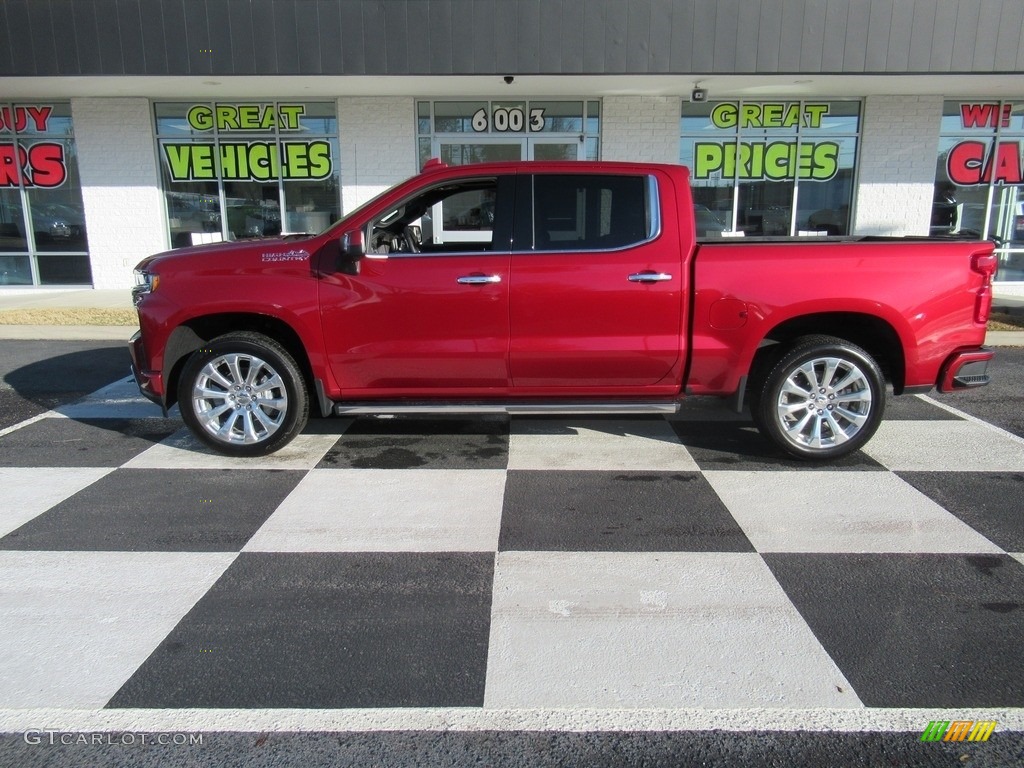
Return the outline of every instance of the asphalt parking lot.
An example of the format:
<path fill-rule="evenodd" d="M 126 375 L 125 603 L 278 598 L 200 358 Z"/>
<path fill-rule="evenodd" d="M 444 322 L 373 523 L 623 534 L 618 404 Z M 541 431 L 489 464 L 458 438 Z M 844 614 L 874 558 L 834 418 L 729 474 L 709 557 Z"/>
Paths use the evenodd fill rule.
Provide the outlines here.
<path fill-rule="evenodd" d="M 0 765 L 162 764 L 527 765 L 1018 765 L 1024 757 L 1024 616 L 1024 531 L 1019 516 L 1024 460 L 1024 349 L 1001 349 L 989 388 L 960 395 L 893 399 L 885 425 L 866 450 L 834 467 L 808 467 L 773 454 L 746 422 L 701 401 L 672 419 L 317 420 L 284 456 L 241 463 L 212 458 L 124 384 L 127 356 L 121 343 L 0 341 L 0 473 L 10 494 L 0 528 L 0 659 Z M 921 732 L 935 720 L 996 721 L 996 731 L 985 743 L 921 743 Z M 156 733 L 203 734 L 203 744 L 141 743 Z"/>

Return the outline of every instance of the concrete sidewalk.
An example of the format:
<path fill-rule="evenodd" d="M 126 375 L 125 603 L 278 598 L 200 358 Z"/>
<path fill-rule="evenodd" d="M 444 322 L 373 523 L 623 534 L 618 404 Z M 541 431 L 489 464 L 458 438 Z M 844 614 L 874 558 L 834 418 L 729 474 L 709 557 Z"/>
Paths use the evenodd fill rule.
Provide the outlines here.
<path fill-rule="evenodd" d="M 79 308 L 132 309 L 131 290 L 99 290 L 89 289 L 61 290 L 11 289 L 0 293 L 0 311 L 22 309 L 70 309 Z M 0 325 L 0 339 L 51 340 L 128 340 L 138 328 L 133 326 L 67 325 Z M 985 342 L 990 346 L 1024 346 L 1024 328 L 1020 331 L 989 331 Z M 1001 295 L 997 293 L 995 305 L 1016 312 L 1024 311 L 1024 298 L 1013 295 Z"/>

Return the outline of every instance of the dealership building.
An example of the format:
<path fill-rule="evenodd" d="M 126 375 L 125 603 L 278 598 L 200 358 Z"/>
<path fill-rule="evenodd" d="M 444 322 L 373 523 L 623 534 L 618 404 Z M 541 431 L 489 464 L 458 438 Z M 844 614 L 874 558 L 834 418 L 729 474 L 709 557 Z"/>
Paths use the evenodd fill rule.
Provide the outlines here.
<path fill-rule="evenodd" d="M 128 288 L 134 264 L 150 253 L 201 243 L 322 230 L 347 211 L 418 170 L 431 156 L 452 164 L 497 160 L 604 160 L 682 163 L 691 168 L 700 237 L 834 237 L 853 235 L 934 235 L 994 238 L 1003 292 L 1024 294 L 1024 3 L 1017 0 L 239 0 L 7 0 L 0 5 L 0 289 L 10 292 L 72 286 Z"/>

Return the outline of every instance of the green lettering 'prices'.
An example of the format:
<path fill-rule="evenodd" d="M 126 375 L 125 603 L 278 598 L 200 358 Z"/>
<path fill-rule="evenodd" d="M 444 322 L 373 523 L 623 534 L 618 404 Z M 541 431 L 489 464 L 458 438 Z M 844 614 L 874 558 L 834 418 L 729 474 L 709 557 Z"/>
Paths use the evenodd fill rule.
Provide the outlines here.
<path fill-rule="evenodd" d="M 835 177 L 839 169 L 839 145 L 834 142 L 806 143 L 798 144 L 794 141 L 767 142 L 720 143 L 702 142 L 695 143 L 693 177 L 697 179 L 709 179 L 713 173 L 720 173 L 723 179 L 736 179 L 740 181 L 784 181 L 796 179 L 815 181 L 827 181 Z"/>
<path fill-rule="evenodd" d="M 694 148 L 695 166 L 693 170 L 694 178 L 699 179 L 705 179 L 710 178 L 712 174 L 722 169 L 724 162 L 724 145 L 716 143 L 696 143 Z"/>

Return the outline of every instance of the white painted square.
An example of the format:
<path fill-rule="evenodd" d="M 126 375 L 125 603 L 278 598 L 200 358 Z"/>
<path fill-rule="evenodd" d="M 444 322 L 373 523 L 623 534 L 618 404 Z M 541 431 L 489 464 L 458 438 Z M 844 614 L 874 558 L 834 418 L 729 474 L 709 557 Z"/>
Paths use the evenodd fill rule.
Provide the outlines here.
<path fill-rule="evenodd" d="M 3 490 L 4 499 L 0 507 L 0 536 L 5 536 L 55 505 L 95 482 L 113 470 L 109 468 L 0 468 L 0 486 Z"/>
<path fill-rule="evenodd" d="M 122 466 L 130 468 L 179 469 L 312 469 L 336 442 L 351 420 L 338 420 L 338 433 L 325 435 L 313 434 L 301 434 L 283 448 L 267 456 L 244 458 L 226 456 L 216 452 L 199 441 L 186 429 L 179 430 L 161 442 L 136 456 Z"/>
<path fill-rule="evenodd" d="M 310 552 L 497 551 L 505 478 L 505 470 L 453 470 L 407 469 L 400 470 L 318 469 L 309 473 L 246 545 L 245 551 Z"/>
<path fill-rule="evenodd" d="M 1024 564 L 1024 553 L 1009 553 L 1011 556 L 1023 564 Z"/>
<path fill-rule="evenodd" d="M 884 553 L 1002 553 L 1001 549 L 929 498 L 896 476 L 885 472 L 818 471 L 812 472 L 750 472 L 708 471 L 704 475 L 759 552 Z"/>
<path fill-rule="evenodd" d="M 504 552 L 497 555 L 485 701 L 485 708 L 734 708 L 738 707 L 825 708 L 862 707 L 857 694 L 827 654 L 758 555 L 725 553 L 588 553 Z"/>
<path fill-rule="evenodd" d="M 0 552 L 0 649 L 0 708 L 101 708 L 106 703 L 228 567 L 236 555 L 231 553 Z"/>
<path fill-rule="evenodd" d="M 669 424 L 663 420 L 638 419 L 604 420 L 534 419 L 515 417 L 511 422 L 508 468 L 524 470 L 605 470 L 698 471 L 698 467 Z"/>
<path fill-rule="evenodd" d="M 1018 440 L 1001 431 L 975 421 L 883 421 L 878 431 L 864 447 L 864 452 L 891 470 L 916 471 L 1021 471 L 1024 467 L 1024 440 Z"/>

